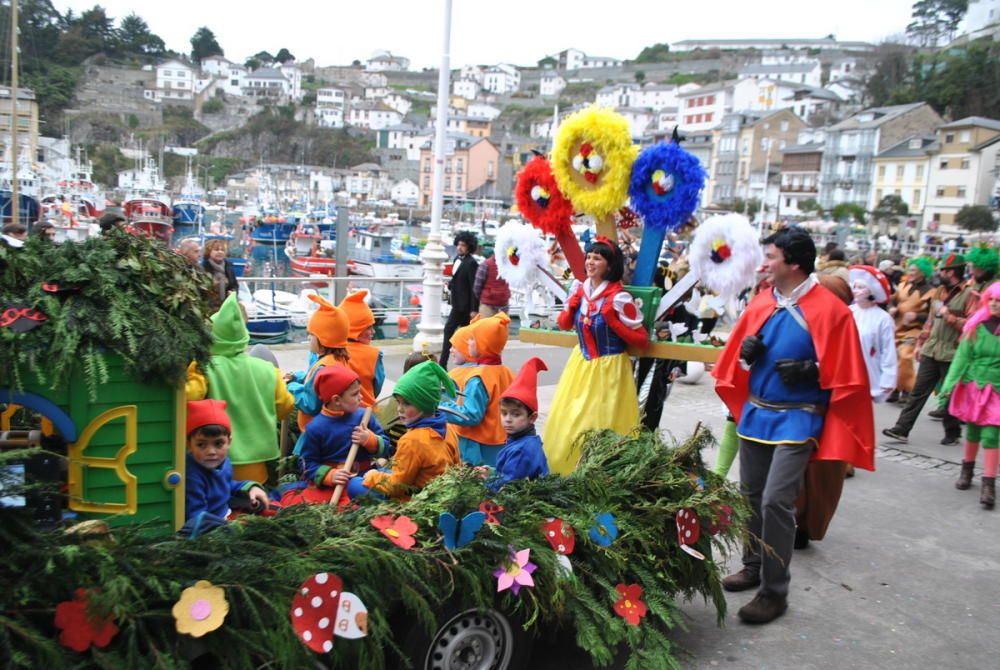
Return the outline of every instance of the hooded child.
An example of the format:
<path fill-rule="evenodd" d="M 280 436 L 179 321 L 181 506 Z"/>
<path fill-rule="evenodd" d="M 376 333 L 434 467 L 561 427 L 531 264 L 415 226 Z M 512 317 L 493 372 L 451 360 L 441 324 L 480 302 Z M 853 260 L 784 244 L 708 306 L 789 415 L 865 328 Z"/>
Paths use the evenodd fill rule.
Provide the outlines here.
<path fill-rule="evenodd" d="M 549 370 L 542 359 L 534 357 L 525 362 L 517 375 L 500 397 L 501 424 L 506 434 L 506 442 L 497 457 L 495 473 L 486 485 L 494 492 L 511 481 L 519 479 L 532 479 L 550 474 L 541 439 L 534 428 L 538 416 L 537 377 L 539 372 Z"/>
<path fill-rule="evenodd" d="M 349 331 L 346 349 L 349 355 L 348 365 L 358 374 L 361 385 L 362 406 L 373 407 L 381 391 L 385 376 L 382 353 L 379 348 L 371 344 L 374 335 L 375 317 L 365 300 L 368 295 L 368 290 L 361 290 L 345 297 L 339 307 L 349 318 Z"/>
<path fill-rule="evenodd" d="M 501 355 L 509 337 L 509 316 L 502 312 L 491 317 L 474 320 L 470 325 L 471 337 L 466 341 L 470 362 L 451 370 L 449 374 L 456 384 L 459 392 L 459 400 L 442 402 L 441 407 L 449 414 L 448 421 L 454 425 L 459 439 L 459 448 L 463 462 L 473 465 L 495 466 L 497 457 L 506 441 L 506 434 L 500 422 L 500 397 L 510 384 L 514 376 L 512 371 L 502 363 Z M 454 347 L 461 352 L 461 342 Z M 460 328 L 456 335 L 463 333 Z"/>
<path fill-rule="evenodd" d="M 186 439 L 187 443 L 185 497 L 185 523 L 180 533 L 193 537 L 225 523 L 229 512 L 230 499 L 236 497 L 248 497 L 254 507 L 262 509 L 268 505 L 268 494 L 258 482 L 234 479 L 233 468 L 228 456 L 232 444 L 230 419 L 226 411 L 227 403 L 221 400 L 211 400 L 187 401 Z"/>
<path fill-rule="evenodd" d="M 337 364 L 346 366 L 350 363 L 347 349 L 350 324 L 347 314 L 338 307 L 319 295 L 309 294 L 308 298 L 320 306 L 310 318 L 307 328 L 311 362 L 308 370 L 292 373 L 288 388 L 295 398 L 295 405 L 298 410 L 297 423 L 301 433 L 293 451 L 294 455 L 300 455 L 306 428 L 310 421 L 321 411 L 323 403 L 316 394 L 313 383 L 316 375 L 325 366 Z M 312 362 L 312 356 L 317 357 Z"/>
<path fill-rule="evenodd" d="M 451 398 L 456 396 L 456 386 L 445 370 L 432 360 L 414 366 L 399 379 L 393 391 L 399 407 L 399 416 L 408 429 L 399 442 L 389 470 L 370 470 L 365 476 L 351 479 L 347 490 L 352 499 L 372 492 L 393 499 L 408 500 L 412 493 L 423 488 L 434 479 L 444 473 L 447 468 L 460 463 L 457 436 L 438 407 L 443 393 Z"/>
<path fill-rule="evenodd" d="M 231 421 L 232 447 L 229 455 L 237 479 L 266 482 L 268 478 L 267 463 L 277 459 L 279 455 L 277 423 L 288 416 L 294 405 L 294 397 L 289 393 L 280 371 L 268 362 L 246 354 L 249 335 L 235 294 L 230 294 L 223 302 L 219 310 L 211 316 L 213 341 L 210 362 L 203 371 L 195 362 L 189 366 L 185 397 L 190 401 L 207 399 L 222 400 L 228 402 L 227 411 Z"/>
<path fill-rule="evenodd" d="M 336 486 L 335 473 L 342 468 L 353 445 L 358 444 L 359 448 L 352 473 L 364 473 L 370 469 L 372 459 L 384 455 L 388 447 L 388 439 L 376 418 L 371 416 L 366 426 L 361 425 L 364 418 L 365 410 L 361 401 L 361 384 L 357 373 L 346 366 L 334 364 L 322 368 L 315 376 L 314 388 L 323 405 L 321 411 L 307 426 L 303 438 L 300 457 L 304 479 L 314 486 L 332 488 Z M 306 495 L 308 502 L 318 502 L 313 497 Z"/>

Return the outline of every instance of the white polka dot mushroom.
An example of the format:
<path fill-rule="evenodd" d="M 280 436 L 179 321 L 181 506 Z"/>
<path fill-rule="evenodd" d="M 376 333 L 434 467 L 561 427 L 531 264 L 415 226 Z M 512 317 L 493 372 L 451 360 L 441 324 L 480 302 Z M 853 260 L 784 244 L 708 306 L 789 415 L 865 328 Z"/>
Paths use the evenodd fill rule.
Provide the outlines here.
<path fill-rule="evenodd" d="M 342 585 L 340 578 L 335 575 L 323 572 L 313 576 L 304 582 L 294 596 L 291 607 L 292 625 L 296 633 L 309 649 L 317 653 L 328 653 L 333 647 L 333 634 L 331 623 L 336 618 L 340 603 L 340 596 Z"/>

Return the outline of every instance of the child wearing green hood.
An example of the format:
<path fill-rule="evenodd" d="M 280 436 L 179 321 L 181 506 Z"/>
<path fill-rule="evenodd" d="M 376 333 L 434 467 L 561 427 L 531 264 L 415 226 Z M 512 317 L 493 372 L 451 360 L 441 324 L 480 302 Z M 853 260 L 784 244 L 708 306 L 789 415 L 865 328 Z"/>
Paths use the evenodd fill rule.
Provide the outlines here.
<path fill-rule="evenodd" d="M 398 381 L 392 393 L 398 404 L 398 416 L 408 430 L 399 440 L 390 471 L 371 470 L 362 477 L 352 477 L 348 484 L 348 493 L 353 499 L 373 492 L 394 499 L 406 500 L 415 491 L 421 489 L 451 466 L 460 464 L 457 436 L 438 407 L 443 392 L 453 399 L 456 395 L 456 386 L 445 370 L 432 360 L 411 367 Z M 348 479 L 345 472 L 342 479 Z"/>
<path fill-rule="evenodd" d="M 294 406 L 294 398 L 288 391 L 281 372 L 267 361 L 246 354 L 249 335 L 235 294 L 230 294 L 216 313 L 211 316 L 213 341 L 210 362 L 203 371 L 194 362 L 189 366 L 185 391 L 188 402 L 209 398 L 228 402 L 227 411 L 231 420 L 232 446 L 229 453 L 235 479 L 266 482 L 268 478 L 267 463 L 279 457 L 277 422 L 288 416 Z"/>

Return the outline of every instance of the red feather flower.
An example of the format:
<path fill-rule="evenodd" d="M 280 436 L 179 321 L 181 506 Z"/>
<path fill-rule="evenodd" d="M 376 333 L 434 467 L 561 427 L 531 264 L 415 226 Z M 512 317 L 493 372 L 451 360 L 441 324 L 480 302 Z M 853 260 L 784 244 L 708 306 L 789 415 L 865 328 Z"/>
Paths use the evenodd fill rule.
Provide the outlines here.
<path fill-rule="evenodd" d="M 557 185 L 548 160 L 540 155 L 528 162 L 519 174 L 515 192 L 515 197 L 519 211 L 532 225 L 547 234 L 557 235 L 559 231 L 569 227 L 573 213 L 572 203 L 562 194 Z"/>

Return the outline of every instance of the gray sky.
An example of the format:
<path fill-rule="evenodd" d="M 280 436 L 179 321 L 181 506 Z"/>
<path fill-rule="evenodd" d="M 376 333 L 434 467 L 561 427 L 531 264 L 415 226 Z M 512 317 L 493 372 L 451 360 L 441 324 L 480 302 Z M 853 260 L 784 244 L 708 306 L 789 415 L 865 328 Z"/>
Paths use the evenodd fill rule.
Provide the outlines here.
<path fill-rule="evenodd" d="M 805 0 L 674 0 L 575 0 L 453 0 L 451 66 L 508 62 L 518 65 L 532 65 L 543 56 L 572 46 L 592 55 L 635 59 L 642 47 L 656 43 L 703 38 L 816 38 L 832 33 L 839 39 L 874 41 L 902 32 L 909 20 L 913 0 L 839 0 L 830 3 Z M 300 61 L 312 56 L 319 65 L 349 64 L 354 59 L 364 60 L 379 48 L 410 58 L 414 69 L 440 64 L 444 0 L 175 0 L 141 3 L 131 0 L 54 0 L 54 5 L 62 12 L 71 7 L 76 13 L 100 3 L 116 21 L 135 10 L 173 51 L 190 52 L 190 39 L 200 25 L 211 28 L 229 59 L 239 62 L 262 49 L 274 53 L 286 46 Z"/>

